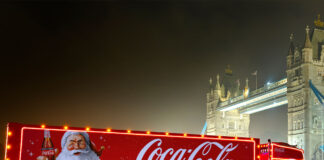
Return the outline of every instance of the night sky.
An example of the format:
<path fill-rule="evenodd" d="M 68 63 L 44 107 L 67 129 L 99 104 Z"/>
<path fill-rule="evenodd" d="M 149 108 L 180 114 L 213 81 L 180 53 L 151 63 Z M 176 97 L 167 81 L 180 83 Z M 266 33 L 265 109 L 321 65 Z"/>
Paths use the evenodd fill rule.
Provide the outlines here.
<path fill-rule="evenodd" d="M 44 1 L 0 1 L 0 107 L 0 129 L 1 133 L 0 143 L 4 143 L 5 127 L 7 122 L 18 122 L 30 124 L 65 125 L 83 127 L 125 129 L 196 133 L 200 133 L 205 121 L 206 109 L 206 96 L 209 86 L 208 81 L 211 76 L 215 78 L 218 73 L 222 76 L 227 65 L 231 65 L 234 76 L 240 78 L 242 88 L 245 78 L 249 78 L 251 90 L 255 90 L 255 80 L 251 73 L 258 69 L 258 87 L 269 81 L 276 81 L 285 77 L 286 59 L 289 43 L 289 34 L 294 33 L 300 45 L 304 42 L 306 24 L 313 26 L 313 21 L 319 12 L 324 17 L 324 1 L 279 1 L 275 0 L 241 1 L 210 1 L 206 0 L 176 1 L 169 1 L 98 1 L 66 2 Z M 278 141 L 287 141 L 287 105 L 251 115 L 251 136 L 265 140 L 270 137 Z"/>

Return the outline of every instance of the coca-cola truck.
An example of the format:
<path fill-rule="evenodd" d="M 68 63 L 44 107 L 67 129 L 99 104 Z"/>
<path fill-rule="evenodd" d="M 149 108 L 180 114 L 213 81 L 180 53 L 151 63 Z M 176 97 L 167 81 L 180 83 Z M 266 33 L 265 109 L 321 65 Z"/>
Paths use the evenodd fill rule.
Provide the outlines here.
<path fill-rule="evenodd" d="M 28 125 L 16 123 L 8 123 L 7 128 L 6 146 L 5 155 L 5 160 L 98 160 L 189 160 L 264 160 L 261 151 L 263 146 L 259 142 L 258 138 L 213 136 L 160 132 L 105 129 L 81 128 L 63 126 Z M 279 149 L 281 153 L 282 158 L 293 159 L 285 154 L 286 150 Z M 293 154 L 293 151 L 302 152 L 302 150 L 296 149 L 288 152 Z M 276 159 L 269 156 L 268 159 Z M 302 157 L 297 159 L 304 159 Z"/>

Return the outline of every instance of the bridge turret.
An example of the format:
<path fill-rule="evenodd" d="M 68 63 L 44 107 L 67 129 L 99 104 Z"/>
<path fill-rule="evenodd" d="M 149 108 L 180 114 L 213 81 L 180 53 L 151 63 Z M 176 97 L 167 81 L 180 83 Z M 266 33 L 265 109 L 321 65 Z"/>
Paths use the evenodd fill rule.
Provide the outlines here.
<path fill-rule="evenodd" d="M 246 78 L 246 81 L 243 95 L 245 99 L 246 98 L 249 96 L 249 89 L 248 82 L 248 78 Z"/>
<path fill-rule="evenodd" d="M 212 102 L 214 99 L 214 93 L 215 95 L 213 85 L 213 81 L 212 77 L 210 77 L 209 82 L 209 92 L 207 94 L 207 102 Z"/>
<path fill-rule="evenodd" d="M 248 78 L 246 78 L 245 88 L 249 89 L 247 88 L 249 88 L 248 83 L 249 79 L 248 81 Z"/>
<path fill-rule="evenodd" d="M 294 63 L 294 59 L 295 47 L 293 41 L 294 36 L 292 33 L 290 36 L 290 44 L 288 52 L 287 61 L 287 68 L 291 68 Z"/>
<path fill-rule="evenodd" d="M 295 65 L 299 65 L 301 61 L 301 55 L 300 48 L 297 46 L 295 46 L 294 61 L 294 63 Z"/>
<path fill-rule="evenodd" d="M 213 80 L 211 76 L 209 80 L 210 90 L 213 90 Z"/>
<path fill-rule="evenodd" d="M 217 78 L 215 90 L 220 90 L 220 82 L 219 77 L 220 79 L 219 74 L 217 74 Z"/>
<path fill-rule="evenodd" d="M 220 82 L 220 78 L 219 74 L 217 74 L 215 87 L 214 94 L 214 98 L 217 102 L 215 103 L 219 103 L 218 102 L 220 98 L 221 92 Z"/>
<path fill-rule="evenodd" d="M 220 82 L 219 77 L 220 79 L 219 74 L 217 74 L 215 87 L 214 94 L 214 98 L 215 100 L 219 100 L 221 93 L 221 91 Z"/>
<path fill-rule="evenodd" d="M 235 101 L 239 99 L 243 99 L 242 94 L 242 90 L 240 90 L 240 84 L 238 79 L 228 65 L 225 70 L 224 74 L 221 78 L 218 74 L 215 81 L 214 79 L 213 82 L 214 88 L 213 92 L 214 96 L 208 99 L 207 104 L 207 134 L 210 135 L 232 136 L 249 137 L 249 115 L 242 115 L 237 109 L 232 111 L 220 111 L 219 109 L 225 105 L 228 105 Z M 207 95 L 211 94 L 210 90 Z"/>
<path fill-rule="evenodd" d="M 310 29 L 308 25 L 307 25 L 305 30 L 306 30 L 305 42 L 304 47 L 305 48 L 312 48 L 312 45 L 310 39 L 309 33 Z"/>
<path fill-rule="evenodd" d="M 309 63 L 313 61 L 313 53 L 312 46 L 309 35 L 310 28 L 308 27 L 310 26 L 306 26 L 306 30 L 305 28 L 306 32 L 305 41 L 304 47 L 302 51 L 303 61 L 305 63 Z M 314 57 L 314 58 L 318 58 L 316 57 Z"/>

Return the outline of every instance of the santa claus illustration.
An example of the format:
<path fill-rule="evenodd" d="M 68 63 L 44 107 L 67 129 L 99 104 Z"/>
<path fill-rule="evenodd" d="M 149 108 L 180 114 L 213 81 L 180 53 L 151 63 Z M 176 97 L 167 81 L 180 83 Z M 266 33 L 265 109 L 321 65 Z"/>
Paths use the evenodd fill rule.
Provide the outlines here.
<path fill-rule="evenodd" d="M 58 155 L 55 160 L 100 160 L 100 156 L 101 154 L 104 149 L 103 145 L 98 151 L 95 146 L 91 141 L 88 134 L 86 132 L 82 132 L 66 131 L 61 140 L 61 144 L 62 150 Z M 42 156 L 38 156 L 37 160 L 46 160 L 46 157 Z"/>

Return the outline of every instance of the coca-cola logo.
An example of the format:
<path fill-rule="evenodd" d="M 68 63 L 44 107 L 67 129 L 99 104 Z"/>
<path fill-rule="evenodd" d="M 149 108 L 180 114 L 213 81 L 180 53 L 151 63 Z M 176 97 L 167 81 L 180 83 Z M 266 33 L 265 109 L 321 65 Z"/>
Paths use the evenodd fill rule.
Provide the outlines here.
<path fill-rule="evenodd" d="M 136 160 L 143 160 L 144 158 L 148 160 L 201 160 L 205 159 L 212 160 L 224 160 L 231 151 L 235 150 L 238 146 L 238 143 L 235 147 L 232 143 L 229 143 L 225 146 L 217 142 L 210 142 L 208 141 L 200 144 L 200 145 L 193 149 L 187 148 L 180 148 L 176 150 L 172 148 L 168 148 L 164 150 L 163 150 L 161 146 L 162 144 L 162 140 L 160 139 L 154 139 L 145 145 L 142 149 L 138 155 Z M 217 154 L 213 154 L 209 155 L 210 151 L 211 152 L 217 150 L 218 150 Z M 206 157 L 208 156 L 214 156 L 212 157 Z"/>
<path fill-rule="evenodd" d="M 45 156 L 51 156 L 55 154 L 54 150 L 42 150 L 42 155 Z"/>

